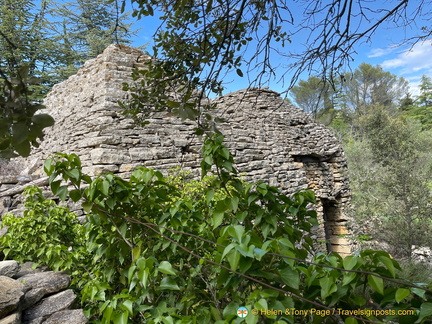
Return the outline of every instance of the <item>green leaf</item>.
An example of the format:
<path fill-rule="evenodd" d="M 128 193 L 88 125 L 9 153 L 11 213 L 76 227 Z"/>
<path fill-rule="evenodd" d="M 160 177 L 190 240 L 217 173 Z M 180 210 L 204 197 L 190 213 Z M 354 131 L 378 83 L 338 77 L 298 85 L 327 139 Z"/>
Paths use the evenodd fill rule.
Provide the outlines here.
<path fill-rule="evenodd" d="M 417 295 L 422 298 L 425 298 L 425 290 L 423 289 L 417 288 L 413 288 L 411 289 L 412 293 L 413 293 Z"/>
<path fill-rule="evenodd" d="M 180 107 L 180 102 L 169 100 L 166 101 L 167 106 L 169 106 L 171 108 L 176 108 Z"/>
<path fill-rule="evenodd" d="M 291 268 L 292 267 L 286 267 L 286 268 L 279 270 L 279 273 L 283 282 L 289 286 L 295 289 L 299 289 L 299 285 L 300 281 L 299 277 L 299 273 Z"/>
<path fill-rule="evenodd" d="M 237 270 L 241 255 L 240 254 L 237 250 L 233 250 L 228 254 L 227 259 L 230 264 L 230 268 L 235 271 Z"/>
<path fill-rule="evenodd" d="M 54 194 L 57 194 L 57 192 L 59 189 L 61 182 L 61 180 L 55 180 L 57 181 L 52 181 L 50 184 L 51 189 Z"/>
<path fill-rule="evenodd" d="M 180 288 L 172 277 L 164 277 L 161 281 L 161 282 L 158 288 L 160 290 L 180 290 Z"/>
<path fill-rule="evenodd" d="M 319 281 L 321 288 L 321 298 L 324 299 L 326 298 L 337 290 L 337 286 L 335 285 L 334 280 L 332 277 L 324 277 L 326 278 L 321 278 Z"/>
<path fill-rule="evenodd" d="M 63 186 L 59 187 L 56 193 L 62 201 L 65 201 L 68 193 L 68 189 L 67 186 Z"/>
<path fill-rule="evenodd" d="M 225 213 L 221 211 L 215 211 L 213 214 L 213 229 L 214 229 L 221 225 L 223 220 L 224 216 Z"/>
<path fill-rule="evenodd" d="M 261 259 L 267 252 L 266 250 L 263 250 L 259 248 L 254 248 L 254 251 L 253 252 L 255 257 L 259 262 Z"/>
<path fill-rule="evenodd" d="M 144 288 L 148 287 L 147 286 L 149 276 L 150 272 L 149 269 L 144 268 L 140 270 L 139 270 L 138 274 L 138 278 L 141 282 Z"/>
<path fill-rule="evenodd" d="M 117 324 L 127 324 L 128 322 L 128 313 L 126 310 L 125 312 L 118 314 L 114 315 L 113 318 L 113 322 Z"/>
<path fill-rule="evenodd" d="M 48 127 L 54 125 L 55 121 L 54 120 L 50 115 L 46 114 L 37 114 L 32 117 L 32 121 L 36 124 L 40 125 L 43 127 Z"/>
<path fill-rule="evenodd" d="M 67 174 L 69 177 L 77 181 L 79 181 L 80 177 L 80 173 L 78 169 L 73 169 L 69 171 L 68 170 Z"/>
<path fill-rule="evenodd" d="M 395 268 L 393 264 L 393 262 L 389 257 L 383 256 L 379 256 L 378 259 L 384 264 L 391 274 L 394 279 L 395 277 Z"/>
<path fill-rule="evenodd" d="M 349 270 L 351 270 L 356 266 L 357 262 L 357 257 L 355 256 L 348 256 L 343 259 L 343 263 L 344 269 Z"/>
<path fill-rule="evenodd" d="M 133 260 L 137 260 L 140 256 L 141 252 L 141 248 L 138 246 L 134 247 L 132 250 L 132 254 Z"/>
<path fill-rule="evenodd" d="M 383 279 L 380 278 L 372 275 L 368 275 L 368 282 L 371 287 L 376 291 L 382 295 L 384 295 L 384 290 Z"/>
<path fill-rule="evenodd" d="M 420 308 L 420 312 L 418 320 L 417 319 L 416 323 L 420 323 L 421 321 L 427 317 L 432 316 L 432 303 L 428 302 L 426 302 L 422 304 Z"/>
<path fill-rule="evenodd" d="M 395 294 L 395 299 L 398 303 L 404 299 L 408 296 L 409 296 L 411 292 L 410 291 L 409 289 L 402 288 L 398 288 Z"/>
<path fill-rule="evenodd" d="M 176 275 L 176 272 L 172 266 L 168 261 L 162 261 L 158 267 L 157 269 L 161 272 L 165 274 L 174 275 Z"/>
<path fill-rule="evenodd" d="M 346 324 L 357 324 L 358 322 L 355 318 L 349 317 L 347 317 L 344 322 Z"/>
<path fill-rule="evenodd" d="M 122 303 L 121 307 L 128 311 L 130 315 L 133 315 L 133 302 L 130 300 L 126 300 Z"/>
<path fill-rule="evenodd" d="M 12 144 L 15 146 L 22 143 L 27 140 L 28 136 L 28 127 L 26 123 L 24 122 L 19 122 L 17 123 L 12 125 Z"/>
<path fill-rule="evenodd" d="M 244 76 L 242 71 L 240 70 L 242 69 L 236 69 L 236 73 L 241 77 L 243 77 Z"/>
<path fill-rule="evenodd" d="M 11 143 L 10 139 L 6 139 L 2 141 L 0 141 L 0 152 L 1 150 L 5 150 L 9 147 Z"/>
<path fill-rule="evenodd" d="M 97 188 L 101 191 L 103 195 L 108 196 L 109 192 L 109 188 L 110 186 L 109 181 L 104 179 L 103 181 L 99 182 Z"/>
<path fill-rule="evenodd" d="M 31 151 L 31 147 L 29 142 L 25 140 L 24 141 L 20 143 L 15 145 L 15 149 L 18 154 L 23 157 L 28 157 Z"/>
<path fill-rule="evenodd" d="M 232 302 L 225 307 L 223 311 L 223 315 L 224 319 L 230 318 L 237 317 L 237 309 L 241 306 L 237 303 L 234 303 Z"/>
<path fill-rule="evenodd" d="M 225 248 L 222 255 L 221 260 L 222 261 L 225 256 L 226 255 L 237 245 L 233 243 L 232 243 L 227 246 Z"/>
<path fill-rule="evenodd" d="M 347 285 L 351 282 L 356 278 L 356 273 L 350 272 L 346 273 L 345 273 L 343 278 L 342 285 L 343 286 Z"/>
<path fill-rule="evenodd" d="M 230 208 L 234 213 L 236 212 L 238 208 L 239 198 L 240 197 L 233 196 L 235 197 L 231 197 L 229 202 Z"/>
<path fill-rule="evenodd" d="M 221 314 L 220 313 L 218 309 L 211 305 L 210 306 L 210 312 L 212 316 L 212 317 L 215 321 L 222 320 Z"/>
<path fill-rule="evenodd" d="M 232 237 L 236 239 L 238 243 L 241 243 L 243 234 L 244 232 L 244 227 L 241 225 L 233 225 L 235 226 L 230 226 L 228 229 L 228 234 Z"/>
<path fill-rule="evenodd" d="M 75 189 L 71 191 L 70 192 L 69 194 L 72 200 L 72 201 L 76 202 L 82 197 L 81 192 L 79 189 Z"/>
<path fill-rule="evenodd" d="M 82 203 L 82 206 L 84 210 L 86 213 L 90 213 L 92 209 L 93 203 L 88 201 L 86 201 Z"/>

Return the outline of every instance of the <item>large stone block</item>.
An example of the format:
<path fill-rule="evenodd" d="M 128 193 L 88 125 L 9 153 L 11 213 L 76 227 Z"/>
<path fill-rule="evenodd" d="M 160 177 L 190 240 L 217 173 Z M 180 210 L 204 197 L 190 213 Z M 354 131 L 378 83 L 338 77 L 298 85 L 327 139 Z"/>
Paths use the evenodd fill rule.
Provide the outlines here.
<path fill-rule="evenodd" d="M 70 308 L 73 304 L 75 302 L 76 296 L 72 290 L 69 289 L 50 296 L 44 299 L 39 303 L 33 307 L 28 309 L 23 312 L 23 317 L 24 321 L 31 321 L 35 319 L 42 318 L 46 318 L 51 315 L 57 312 Z"/>
<path fill-rule="evenodd" d="M 0 261 L 0 276 L 4 276 L 11 277 L 15 276 L 16 274 L 19 270 L 20 269 L 19 264 L 17 261 L 13 260 L 8 260 L 4 261 Z"/>
<path fill-rule="evenodd" d="M 77 309 L 75 310 L 65 310 L 57 312 L 50 316 L 44 323 L 45 324 L 66 324 L 64 323 L 71 324 L 85 324 L 89 322 L 81 309 Z"/>
<path fill-rule="evenodd" d="M 128 153 L 128 150 L 120 148 L 118 149 L 113 149 L 97 148 L 90 151 L 91 159 L 93 164 L 116 164 L 129 163 L 131 162 L 131 158 Z"/>
<path fill-rule="evenodd" d="M 21 300 L 24 295 L 23 288 L 24 290 L 24 285 L 17 281 L 5 276 L 0 276 L 0 318 L 1 318 L 11 313 L 16 310 Z"/>

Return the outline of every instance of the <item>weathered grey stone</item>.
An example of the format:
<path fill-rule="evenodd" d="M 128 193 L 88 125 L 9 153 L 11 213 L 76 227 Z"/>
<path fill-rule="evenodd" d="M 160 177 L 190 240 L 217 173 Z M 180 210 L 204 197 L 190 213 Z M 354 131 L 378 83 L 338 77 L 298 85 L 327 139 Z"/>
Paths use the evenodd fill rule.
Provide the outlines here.
<path fill-rule="evenodd" d="M 24 324 L 42 324 L 45 320 L 45 318 L 43 317 L 39 317 L 28 321 L 25 321 Z"/>
<path fill-rule="evenodd" d="M 65 310 L 57 312 L 50 316 L 44 323 L 45 324 L 66 324 L 64 323 L 71 324 L 85 324 L 89 322 L 81 309 L 77 309 L 75 310 Z"/>
<path fill-rule="evenodd" d="M 19 312 L 15 312 L 17 313 L 14 313 L 1 319 L 0 320 L 0 324 L 21 324 L 21 315 Z"/>
<path fill-rule="evenodd" d="M 38 302 L 45 296 L 65 289 L 69 286 L 70 282 L 70 276 L 61 272 L 57 272 L 50 271 L 46 272 L 42 272 L 30 274 L 24 276 L 18 279 L 20 282 L 24 284 L 24 288 L 29 290 L 25 294 L 23 304 L 23 308 L 26 309 L 34 305 Z"/>
<path fill-rule="evenodd" d="M 4 317 L 4 316 L 9 314 L 16 310 L 20 301 L 24 294 L 23 292 L 24 286 L 20 283 L 13 279 L 5 276 L 0 276 L 0 318 Z"/>
<path fill-rule="evenodd" d="M 46 270 L 45 267 L 38 267 L 34 268 L 35 264 L 34 262 L 25 262 L 20 265 L 20 269 L 19 270 L 13 277 L 15 279 L 17 279 L 26 275 L 42 272 L 44 270 Z"/>
<path fill-rule="evenodd" d="M 91 151 L 91 159 L 94 165 L 95 164 L 118 164 L 127 163 L 131 162 L 131 159 L 127 151 L 111 149 L 96 148 Z"/>
<path fill-rule="evenodd" d="M 13 260 L 8 260 L 4 261 L 0 261 L 0 276 L 2 276 L 13 277 L 19 270 L 20 269 L 19 264 L 17 261 Z"/>
<path fill-rule="evenodd" d="M 76 297 L 72 290 L 69 289 L 46 298 L 33 307 L 24 311 L 23 316 L 24 321 L 30 321 L 39 318 L 46 318 L 51 315 L 59 311 L 67 309 L 72 306 L 76 298 Z"/>

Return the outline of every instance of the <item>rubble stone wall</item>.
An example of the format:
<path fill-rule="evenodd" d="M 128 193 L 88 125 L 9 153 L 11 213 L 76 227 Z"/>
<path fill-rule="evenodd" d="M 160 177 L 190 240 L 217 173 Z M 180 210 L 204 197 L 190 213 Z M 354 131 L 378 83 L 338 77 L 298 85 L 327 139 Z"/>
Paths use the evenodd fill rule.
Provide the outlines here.
<path fill-rule="evenodd" d="M 28 159 L 17 161 L 19 172 L 16 177 L 0 178 L 0 199 L 4 200 L 3 212 L 19 207 L 19 200 L 16 196 L 18 178 L 43 183 L 42 163 L 47 156 L 54 152 L 77 153 L 82 160 L 84 171 L 92 175 L 110 172 L 126 177 L 135 166 L 142 165 L 165 171 L 176 166 L 198 171 L 199 167 L 201 139 L 194 135 L 194 121 L 182 120 L 163 112 L 153 114 L 149 125 L 140 128 L 130 119 L 121 114 L 118 101 L 126 98 L 127 94 L 122 89 L 122 82 L 131 82 L 131 72 L 134 67 L 140 67 L 148 58 L 141 51 L 125 46 L 111 45 L 101 55 L 85 64 L 76 75 L 55 86 L 45 100 L 48 113 L 54 117 L 56 124 L 46 131 L 46 136 L 40 148 L 36 149 Z M 212 114 L 225 120 L 217 124 L 235 157 L 236 167 L 252 181 L 261 180 L 281 188 L 288 195 L 300 189 L 311 188 L 318 198 L 317 211 L 321 220 L 321 228 L 318 233 L 317 242 L 327 240 L 327 249 L 344 254 L 350 253 L 349 243 L 344 236 L 347 232 L 345 211 L 349 202 L 350 194 L 346 172 L 346 162 L 342 148 L 332 132 L 313 120 L 309 115 L 288 103 L 276 92 L 261 88 L 253 88 L 235 92 L 213 100 L 218 105 Z"/>
<path fill-rule="evenodd" d="M 82 309 L 73 309 L 76 302 L 76 294 L 70 289 L 68 289 L 71 279 L 69 275 L 61 272 L 45 271 L 38 269 L 32 269 L 32 264 L 28 263 L 20 264 L 16 261 L 12 260 L 0 261 L 0 324 L 61 324 L 65 323 L 72 324 L 82 324 L 89 323 Z"/>

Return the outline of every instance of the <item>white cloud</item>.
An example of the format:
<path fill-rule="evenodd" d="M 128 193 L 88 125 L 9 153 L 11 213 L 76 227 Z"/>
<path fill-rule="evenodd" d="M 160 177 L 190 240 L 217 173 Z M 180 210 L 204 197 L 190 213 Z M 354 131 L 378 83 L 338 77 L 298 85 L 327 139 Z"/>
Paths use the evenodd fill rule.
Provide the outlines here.
<path fill-rule="evenodd" d="M 371 50 L 367 56 L 369 58 L 379 57 L 387 55 L 391 53 L 394 49 L 393 47 L 389 47 L 385 48 L 378 48 Z"/>
<path fill-rule="evenodd" d="M 432 40 L 428 40 L 424 42 L 420 42 L 416 44 L 411 48 L 399 54 L 396 58 L 384 61 L 381 65 L 384 69 L 390 69 L 401 68 L 400 74 L 408 74 L 416 72 L 423 70 L 432 69 Z"/>

